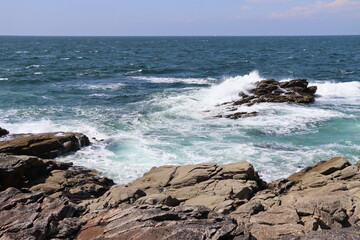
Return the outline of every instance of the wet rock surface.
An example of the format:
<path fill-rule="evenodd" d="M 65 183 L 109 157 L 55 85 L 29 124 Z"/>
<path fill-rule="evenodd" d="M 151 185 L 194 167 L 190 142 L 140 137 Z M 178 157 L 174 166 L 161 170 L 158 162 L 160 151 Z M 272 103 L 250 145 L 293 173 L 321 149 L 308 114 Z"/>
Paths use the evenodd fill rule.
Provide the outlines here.
<path fill-rule="evenodd" d="M 73 133 L 55 132 L 53 133 L 47 133 L 31 135 L 13 135 L 13 139 L 5 141 L 0 141 L 0 153 L 6 153 L 16 155 L 24 155 L 35 156 L 48 159 L 52 159 L 66 153 L 76 151 L 80 149 L 80 147 L 87 146 L 91 143 L 85 134 L 79 133 Z"/>
<path fill-rule="evenodd" d="M 222 117 L 226 118 L 235 119 L 247 117 L 256 116 L 261 113 L 255 111 L 247 112 L 242 111 L 238 111 L 237 106 L 251 106 L 255 104 L 267 102 L 268 103 L 285 103 L 308 104 L 315 102 L 315 93 L 318 87 L 314 86 L 308 87 L 308 81 L 305 79 L 296 79 L 288 81 L 279 82 L 273 79 L 267 79 L 255 83 L 253 89 L 249 90 L 249 92 L 243 92 L 239 93 L 240 99 L 232 102 L 223 103 L 222 105 L 227 106 L 228 113 L 215 116 L 217 117 Z"/>
<path fill-rule="evenodd" d="M 0 137 L 2 137 L 8 134 L 9 134 L 9 130 L 8 132 L 7 130 L 0 127 Z"/>

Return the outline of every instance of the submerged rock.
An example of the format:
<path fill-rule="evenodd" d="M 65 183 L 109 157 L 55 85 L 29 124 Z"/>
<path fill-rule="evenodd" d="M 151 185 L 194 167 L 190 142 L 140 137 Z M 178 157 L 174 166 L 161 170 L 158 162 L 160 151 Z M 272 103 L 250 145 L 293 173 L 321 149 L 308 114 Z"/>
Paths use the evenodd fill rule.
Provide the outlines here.
<path fill-rule="evenodd" d="M 81 133 L 73 133 L 56 132 L 52 133 L 45 133 L 26 136 L 21 135 L 15 136 L 15 138 L 11 140 L 4 141 L 0 141 L 0 153 L 5 153 L 17 155 L 26 155 L 35 156 L 43 158 L 50 159 L 55 158 L 63 154 L 70 152 L 79 150 L 82 146 L 88 146 L 90 142 L 87 136 Z"/>
<path fill-rule="evenodd" d="M 247 93 L 242 92 L 238 94 L 241 99 L 232 102 L 228 102 L 223 104 L 229 106 L 228 110 L 232 113 L 218 115 L 215 117 L 222 117 L 226 118 L 235 119 L 247 117 L 256 116 L 261 113 L 257 112 L 237 112 L 237 106 L 241 105 L 250 106 L 256 104 L 265 102 L 274 103 L 286 103 L 309 104 L 315 102 L 315 93 L 318 87 L 314 86 L 308 87 L 308 83 L 306 79 L 296 79 L 288 81 L 280 82 L 273 79 L 267 79 L 255 83 L 255 87 Z"/>
<path fill-rule="evenodd" d="M 9 134 L 9 130 L 8 132 L 7 130 L 0 127 L 0 137 L 4 136 L 8 134 Z"/>

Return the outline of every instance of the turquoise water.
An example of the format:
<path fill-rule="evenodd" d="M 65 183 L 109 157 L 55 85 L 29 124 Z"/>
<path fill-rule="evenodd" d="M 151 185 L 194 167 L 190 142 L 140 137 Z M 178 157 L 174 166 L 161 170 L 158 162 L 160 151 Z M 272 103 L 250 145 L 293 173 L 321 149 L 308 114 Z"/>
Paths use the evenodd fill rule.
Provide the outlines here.
<path fill-rule="evenodd" d="M 339 36 L 335 37 L 0 37 L 0 126 L 14 133 L 30 132 L 35 133 L 51 131 L 76 131 L 85 133 L 92 139 L 93 145 L 74 154 L 62 157 L 60 161 L 71 161 L 77 164 L 96 169 L 119 183 L 126 183 L 140 176 L 153 166 L 168 164 L 184 164 L 206 162 L 226 163 L 245 160 L 251 162 L 265 179 L 269 181 L 292 173 L 307 165 L 336 156 L 344 156 L 355 162 L 360 158 L 360 36 Z M 318 86 L 316 102 L 311 106 L 265 103 L 240 109 L 246 111 L 261 111 L 260 116 L 235 120 L 214 118 L 212 117 L 227 110 L 215 105 L 237 98 L 238 92 L 252 87 L 252 83 L 265 78 L 281 80 L 296 78 L 307 78 L 311 84 Z"/>

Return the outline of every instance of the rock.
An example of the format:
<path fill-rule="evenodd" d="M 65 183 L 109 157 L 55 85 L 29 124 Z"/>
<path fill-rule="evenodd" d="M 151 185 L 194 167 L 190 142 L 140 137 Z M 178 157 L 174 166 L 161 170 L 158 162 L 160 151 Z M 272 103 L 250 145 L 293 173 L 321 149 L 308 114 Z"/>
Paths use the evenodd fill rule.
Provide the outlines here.
<path fill-rule="evenodd" d="M 0 137 L 2 137 L 8 134 L 9 134 L 9 130 L 8 132 L 7 130 L 0 127 Z"/>
<path fill-rule="evenodd" d="M 20 136 L 14 139 L 5 141 L 0 141 L 0 153 L 5 153 L 17 155 L 26 155 L 35 156 L 43 158 L 50 159 L 54 158 L 66 153 L 79 150 L 81 147 L 89 145 L 90 143 L 89 139 L 84 134 L 80 133 L 72 133 L 56 132 L 54 133 L 49 133 L 37 134 L 24 137 Z"/>
<path fill-rule="evenodd" d="M 29 189 L 32 191 L 41 191 L 54 197 L 66 197 L 75 203 L 79 203 L 84 200 L 93 199 L 99 197 L 109 189 L 114 184 L 113 181 L 106 178 L 99 177 L 96 172 L 80 167 L 72 167 L 72 163 L 63 163 L 51 160 L 46 160 L 31 156 L 19 156 L 3 154 L 0 153 L 0 191 L 8 187 L 25 188 Z"/>
<path fill-rule="evenodd" d="M 124 239 L 141 240 L 145 239 L 150 240 L 181 239 L 203 240 L 232 239 L 237 236 L 233 233 L 236 228 L 236 222 L 230 217 L 216 213 L 203 206 L 182 206 L 176 207 L 142 205 L 133 207 L 124 206 L 116 209 L 112 209 L 102 214 L 93 216 L 82 229 L 77 237 L 78 240 L 97 239 Z"/>
<path fill-rule="evenodd" d="M 296 173 L 285 179 L 281 179 L 273 182 L 268 185 L 269 188 L 258 192 L 248 201 L 229 214 L 238 220 L 238 232 L 249 232 L 259 240 L 272 238 L 279 239 L 284 236 L 293 236 L 285 239 L 308 239 L 301 237 L 296 237 L 315 231 L 326 229 L 344 229 L 350 227 L 356 228 L 360 226 L 360 173 L 358 165 L 351 165 L 346 158 L 334 158 L 328 161 L 320 162 L 313 166 Z"/>
<path fill-rule="evenodd" d="M 0 239 L 32 239 L 37 240 L 55 238 L 73 238 L 84 222 L 75 217 L 77 210 L 76 206 L 62 199 L 55 199 L 48 197 L 41 193 L 23 192 L 14 188 L 9 188 L 0 193 Z"/>
<path fill-rule="evenodd" d="M 135 204 L 142 205 L 159 205 L 174 206 L 178 206 L 180 203 L 181 202 L 177 199 L 165 194 L 151 194 L 140 198 L 135 201 Z"/>
<path fill-rule="evenodd" d="M 234 206 L 249 199 L 260 189 L 264 188 L 264 183 L 255 171 L 252 165 L 246 162 L 241 162 L 223 165 L 218 165 L 214 163 L 206 163 L 194 165 L 177 166 L 165 166 L 153 168 L 142 177 L 127 185 L 128 187 L 143 190 L 147 195 L 156 194 L 165 194 L 179 201 L 176 202 L 181 205 L 203 205 L 213 210 L 220 212 L 229 212 L 234 209 Z"/>
<path fill-rule="evenodd" d="M 360 229 L 358 228 L 346 228 L 348 229 L 327 230 L 323 230 L 309 233 L 302 236 L 296 236 L 298 237 L 292 236 L 284 236 L 276 239 L 281 240 L 330 240 L 328 239 L 335 240 L 359 240 L 360 233 Z M 272 238 L 268 240 L 276 240 L 274 239 L 276 238 Z"/>
<path fill-rule="evenodd" d="M 133 203 L 138 199 L 146 195 L 143 191 L 136 188 L 130 187 L 128 187 L 124 185 L 120 185 L 114 187 L 105 193 L 104 195 L 97 199 L 96 199 L 88 204 L 90 205 L 87 206 L 90 211 L 114 208 L 118 207 L 121 204 L 129 204 Z"/>
<path fill-rule="evenodd" d="M 254 111 L 250 112 L 238 111 L 238 108 L 236 106 L 242 105 L 251 106 L 255 104 L 267 102 L 270 103 L 288 103 L 307 104 L 315 102 L 315 93 L 318 87 L 314 86 L 308 87 L 308 83 L 306 79 L 296 79 L 288 81 L 280 82 L 273 79 L 267 79 L 255 83 L 253 88 L 247 93 L 242 92 L 238 94 L 241 98 L 241 99 L 231 102 L 224 103 L 220 105 L 228 105 L 227 110 L 232 113 L 221 114 L 214 117 L 220 117 L 233 119 L 237 119 L 247 117 L 257 116 L 257 115 L 262 114 Z"/>

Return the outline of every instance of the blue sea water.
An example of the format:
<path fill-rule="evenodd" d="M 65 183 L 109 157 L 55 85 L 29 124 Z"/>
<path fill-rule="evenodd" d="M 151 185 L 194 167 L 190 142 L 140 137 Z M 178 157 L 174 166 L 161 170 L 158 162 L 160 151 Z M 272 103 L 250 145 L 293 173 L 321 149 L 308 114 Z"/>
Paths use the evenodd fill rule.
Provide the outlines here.
<path fill-rule="evenodd" d="M 153 166 L 169 164 L 190 164 L 204 162 L 228 163 L 245 160 L 252 163 L 264 179 L 270 181 L 293 173 L 310 164 L 336 156 L 343 156 L 354 162 L 360 160 L 360 36 L 282 37 L 11 37 L 1 36 L 0 41 L 0 126 L 14 133 L 60 131 L 76 131 L 86 133 L 92 140 L 92 145 L 78 152 L 58 159 L 95 169 L 119 183 L 126 183 L 140 176 Z M 264 103 L 249 107 L 243 107 L 239 110 L 262 112 L 259 116 L 235 120 L 212 117 L 227 110 L 215 105 L 238 98 L 238 92 L 251 87 L 251 83 L 267 78 L 281 80 L 305 78 L 318 87 L 316 102 L 312 105 L 304 105 Z"/>

